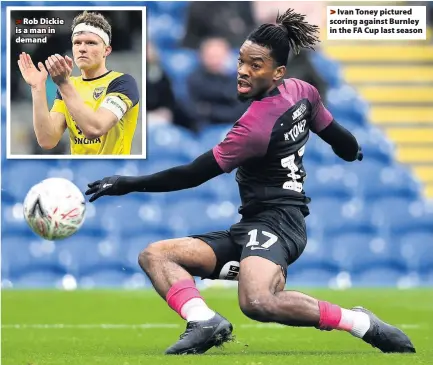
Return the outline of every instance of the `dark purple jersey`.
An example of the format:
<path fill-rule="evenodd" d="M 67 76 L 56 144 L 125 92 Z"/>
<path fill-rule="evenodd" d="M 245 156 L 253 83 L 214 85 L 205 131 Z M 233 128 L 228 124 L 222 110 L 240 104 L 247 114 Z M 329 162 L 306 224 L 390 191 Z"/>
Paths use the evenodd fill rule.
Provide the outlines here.
<path fill-rule="evenodd" d="M 240 192 L 242 204 L 240 214 L 249 214 L 270 206 L 281 205 L 305 205 L 310 201 L 306 196 L 303 188 L 306 172 L 303 166 L 303 157 L 310 130 L 316 133 L 320 132 L 332 122 L 333 118 L 329 111 L 324 107 L 317 89 L 308 83 L 297 79 L 291 78 L 286 80 L 262 99 L 253 102 L 245 113 L 235 124 L 221 143 L 214 147 L 213 152 L 217 162 L 224 172 L 230 172 L 238 167 L 236 177 Z"/>

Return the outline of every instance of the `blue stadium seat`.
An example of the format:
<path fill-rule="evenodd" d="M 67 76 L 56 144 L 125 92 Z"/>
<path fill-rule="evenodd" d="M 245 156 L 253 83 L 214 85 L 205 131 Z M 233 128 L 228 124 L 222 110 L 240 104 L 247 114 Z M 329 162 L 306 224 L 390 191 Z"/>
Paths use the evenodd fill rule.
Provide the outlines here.
<path fill-rule="evenodd" d="M 146 1 L 142 3 L 146 8 L 147 15 L 156 13 L 156 15 L 159 11 L 158 10 L 158 3 L 153 1 Z"/>
<path fill-rule="evenodd" d="M 291 264 L 288 272 L 293 273 L 299 272 L 306 269 L 318 269 L 323 270 L 334 273 L 338 271 L 338 266 L 333 262 L 329 258 L 330 242 L 326 240 L 322 240 L 318 237 L 308 237 L 307 245 L 304 251 L 298 260 Z"/>
<path fill-rule="evenodd" d="M 175 86 L 174 90 L 181 99 L 185 99 L 187 95 L 187 79 L 192 72 L 196 69 L 199 63 L 197 52 L 192 50 L 182 49 L 175 50 L 171 49 L 160 49 L 160 58 L 162 66 L 172 80 Z M 164 27 L 172 21 L 172 18 L 164 16 L 163 21 L 167 20 L 169 22 L 164 24 Z M 155 33 L 161 31 L 157 28 L 152 29 Z M 153 28 L 150 25 L 149 28 Z"/>
<path fill-rule="evenodd" d="M 13 195 L 13 192 L 7 191 L 5 190 L 1 192 L 1 200 L 2 204 L 10 204 L 15 202 L 15 199 Z"/>
<path fill-rule="evenodd" d="M 228 230 L 232 225 L 238 223 L 242 217 L 238 213 L 238 203 L 228 200 L 224 201 L 215 201 L 210 204 L 207 213 L 211 219 L 212 224 L 211 226 L 213 230 Z"/>
<path fill-rule="evenodd" d="M 339 162 L 338 158 L 327 143 L 322 140 L 317 136 L 315 134 L 311 133 L 308 141 L 306 147 L 303 159 L 306 165 L 310 161 L 314 163 L 323 165 L 326 164 L 333 164 Z"/>
<path fill-rule="evenodd" d="M 364 158 L 363 162 L 367 160 L 372 160 L 381 162 L 387 165 L 392 163 L 394 159 L 395 155 L 395 146 L 387 139 L 382 130 L 372 126 L 366 125 L 368 126 L 359 126 L 351 131 L 355 136 L 362 147 L 364 154 Z"/>
<path fill-rule="evenodd" d="M 319 223 L 319 218 L 318 216 L 314 214 L 309 214 L 305 219 L 306 223 L 307 235 L 308 242 L 309 240 L 322 241 L 323 239 L 323 228 Z"/>
<path fill-rule="evenodd" d="M 366 178 L 368 173 L 368 168 L 371 167 L 371 172 L 378 165 L 367 161 L 367 165 L 360 170 L 365 174 L 360 176 L 362 182 L 361 187 L 363 196 L 368 200 L 374 201 L 379 198 L 390 197 L 398 197 L 414 199 L 418 198 L 420 193 L 420 185 L 412 176 L 409 172 L 396 166 L 392 166 L 381 168 L 379 173 L 375 178 L 371 179 L 372 173 L 369 179 Z"/>
<path fill-rule="evenodd" d="M 330 87 L 337 87 L 341 85 L 343 81 L 342 75 L 341 68 L 339 63 L 328 58 L 321 52 L 311 52 L 311 60 L 313 64 L 322 77 L 324 78 Z"/>
<path fill-rule="evenodd" d="M 359 287 L 396 287 L 399 283 L 400 279 L 403 277 L 403 273 L 397 269 L 388 267 L 386 268 L 377 267 L 373 268 L 367 268 L 363 271 L 352 275 L 352 285 Z"/>
<path fill-rule="evenodd" d="M 156 8 L 158 12 L 163 13 L 167 13 L 173 16 L 179 17 L 180 16 L 186 12 L 190 3 L 186 1 L 169 1 L 165 2 L 156 2 Z"/>
<path fill-rule="evenodd" d="M 358 96 L 353 88 L 347 85 L 339 85 L 341 86 L 329 90 L 327 94 L 326 106 L 336 120 L 350 120 L 359 125 L 363 125 L 367 124 L 368 107 L 366 103 Z"/>
<path fill-rule="evenodd" d="M 7 204 L 2 202 L 1 210 L 2 216 L 2 236 L 10 234 L 26 234 L 32 237 L 36 236 L 32 231 L 25 220 L 23 213 L 23 207 L 22 202 L 17 203 L 13 204 Z"/>
<path fill-rule="evenodd" d="M 413 270 L 422 273 L 424 273 L 433 268 L 433 231 L 431 232 L 420 231 L 418 232 L 409 233 L 400 238 L 400 252 L 405 259 L 410 270 Z"/>
<path fill-rule="evenodd" d="M 220 125 L 210 126 L 203 130 L 200 137 L 200 142 L 203 152 L 204 152 L 212 148 L 219 143 L 224 140 L 225 137 L 231 128 L 233 126 L 228 124 L 226 125 Z"/>
<path fill-rule="evenodd" d="M 382 224 L 386 225 L 392 234 L 403 234 L 412 231 L 424 230 L 432 232 L 433 228 L 433 213 L 429 213 L 425 211 L 422 202 L 409 198 L 398 197 L 394 198 L 389 198 L 377 199 L 374 205 L 374 209 Z"/>
<path fill-rule="evenodd" d="M 138 263 L 138 255 L 147 247 L 151 244 L 161 241 L 177 237 L 166 235 L 160 233 L 148 231 L 141 234 L 136 235 L 124 241 L 126 256 L 126 260 L 130 268 L 134 268 L 138 272 L 142 272 L 142 271 Z"/>
<path fill-rule="evenodd" d="M 345 173 L 350 174 L 354 174 L 358 180 L 360 184 L 369 183 L 373 183 L 376 181 L 380 181 L 380 177 L 383 171 L 388 165 L 386 162 L 370 159 L 367 157 L 361 162 L 353 162 L 344 166 Z"/>
<path fill-rule="evenodd" d="M 145 232 L 149 230 L 165 232 L 171 232 L 164 219 L 163 205 L 154 203 L 151 201 L 146 202 L 132 199 L 122 200 L 118 199 L 118 200 L 109 201 L 102 207 L 99 213 L 101 217 L 101 220 L 110 232 L 114 234 L 120 234 L 125 238 L 129 237 L 135 234 Z"/>
<path fill-rule="evenodd" d="M 134 270 L 127 263 L 123 242 L 120 238 L 114 236 L 110 236 L 103 238 L 78 233 L 62 242 L 59 248 L 59 255 L 63 263 L 67 267 L 68 272 L 78 277 L 91 275 L 98 270 L 116 270 L 130 272 Z"/>
<path fill-rule="evenodd" d="M 345 200 L 341 200 L 336 197 L 323 197 L 315 199 L 313 195 L 309 208 L 312 220 L 314 219 L 317 223 L 317 224 L 321 229 L 325 229 L 328 226 L 340 226 L 343 215 L 344 216 L 347 205 L 350 205 L 350 201 Z"/>
<path fill-rule="evenodd" d="M 392 163 L 394 158 L 393 151 L 391 151 L 387 148 L 381 143 L 364 142 L 358 141 L 358 142 L 362 147 L 363 152 L 365 160 L 362 162 L 369 160 L 377 161 L 382 162 L 387 165 Z"/>
<path fill-rule="evenodd" d="M 48 268 L 42 268 L 38 270 L 30 272 L 27 271 L 18 277 L 12 280 L 13 287 L 17 289 L 32 289 L 37 288 L 44 289 L 55 289 L 62 288 L 62 282 L 65 275 L 65 272 L 52 271 Z"/>
<path fill-rule="evenodd" d="M 308 195 L 315 199 L 324 198 L 334 198 L 341 200 L 350 200 L 355 194 L 354 186 L 344 173 L 344 168 L 337 165 L 328 166 L 324 167 L 319 167 L 309 173 L 307 170 L 306 189 L 308 185 Z"/>
<path fill-rule="evenodd" d="M 365 181 L 362 185 L 362 194 L 367 200 L 372 201 L 386 197 L 407 197 L 413 199 L 417 198 L 419 194 L 419 190 L 415 187 L 408 184 L 406 182 L 400 183 L 396 181 L 388 183 L 385 183 L 380 180 L 371 179 L 369 182 Z"/>
<path fill-rule="evenodd" d="M 4 48 L 3 41 L 2 43 L 1 60 L 1 64 L 4 65 L 8 64 L 7 63 L 6 51 Z M 7 74 L 6 72 L 2 72 L 1 75 L 1 83 L 2 85 L 6 85 L 7 80 L 6 76 Z M 4 67 L 6 67 L 5 65 Z M 3 121 L 3 118 L 2 119 Z"/>
<path fill-rule="evenodd" d="M 23 235 L 11 235 L 2 237 L 2 260 L 3 268 L 11 280 L 13 280 L 28 272 L 33 272 L 46 270 L 62 274 L 66 274 L 66 266 L 60 261 L 58 247 L 54 242 L 44 241 L 35 237 L 33 238 Z"/>
<path fill-rule="evenodd" d="M 311 189 L 315 190 L 316 188 L 316 180 L 317 176 L 316 171 L 321 168 L 323 164 L 313 160 L 307 159 L 304 158 L 303 163 L 304 170 L 306 173 L 306 177 L 304 180 L 303 188 L 306 195 L 310 197 L 310 191 Z"/>
<path fill-rule="evenodd" d="M 185 158 L 172 156 L 171 158 L 167 158 L 163 156 L 154 155 L 151 159 L 139 161 L 138 166 L 138 175 L 144 175 L 151 174 L 165 170 L 174 167 L 181 165 L 191 162 L 190 160 L 186 160 Z"/>
<path fill-rule="evenodd" d="M 290 278 L 290 287 L 328 287 L 333 279 L 336 277 L 337 272 L 333 272 L 326 269 L 314 268 L 309 268 L 304 270 L 296 271 L 289 268 L 288 273 L 288 278 Z"/>
<path fill-rule="evenodd" d="M 122 165 L 120 161 L 112 160 L 83 160 L 78 164 L 74 164 L 73 169 L 74 176 L 73 181 L 83 192 L 88 189 L 87 184 L 106 177 L 118 174 L 118 172 Z"/>
<path fill-rule="evenodd" d="M 330 256 L 335 262 L 339 264 L 341 270 L 349 271 L 354 273 L 358 273 L 368 268 L 379 267 L 390 268 L 405 272 L 406 268 L 403 258 L 399 253 L 398 246 L 391 243 L 373 234 L 365 232 L 355 232 L 353 233 L 348 232 L 334 236 L 332 246 L 332 252 Z"/>
<path fill-rule="evenodd" d="M 217 200 L 230 200 L 233 202 L 237 202 L 240 200 L 239 195 L 239 190 L 238 185 L 235 178 L 235 172 L 228 174 L 223 174 L 215 178 L 204 184 L 210 192 L 215 198 Z"/>
<path fill-rule="evenodd" d="M 309 164 L 310 165 L 319 165 L 323 166 L 325 164 L 334 162 L 333 157 L 329 156 L 323 149 L 323 147 L 319 148 L 311 148 L 311 145 L 309 149 L 308 146 L 303 157 L 303 163 L 305 168 L 307 168 L 307 173 L 312 171 L 311 167 L 308 169 Z"/>
<path fill-rule="evenodd" d="M 430 270 L 429 270 L 421 275 L 421 285 L 429 288 L 433 287 L 433 270 L 431 267 Z"/>
<path fill-rule="evenodd" d="M 237 207 L 228 202 L 224 202 L 217 204 L 195 199 L 192 199 L 187 201 L 182 201 L 177 204 L 170 207 L 166 213 L 168 218 L 167 223 L 174 228 L 177 236 L 189 234 L 205 233 L 209 231 L 213 231 L 223 229 L 227 229 L 238 220 Z"/>
<path fill-rule="evenodd" d="M 157 13 L 150 11 L 148 18 L 148 27 L 149 39 L 162 50 L 173 48 L 177 46 L 183 34 L 183 30 L 184 26 L 181 22 L 177 20 L 177 17 L 166 13 Z"/>
<path fill-rule="evenodd" d="M 135 267 L 137 271 L 141 271 L 140 267 L 139 269 L 138 258 L 139 254 L 147 247 L 151 244 L 163 240 L 171 239 L 176 237 L 166 236 L 162 234 L 151 233 L 145 232 L 146 233 L 136 235 L 130 238 L 124 242 L 126 254 L 126 259 L 130 267 Z"/>
<path fill-rule="evenodd" d="M 322 217 L 326 224 L 324 230 L 325 238 L 330 239 L 335 235 L 349 232 L 354 233 L 366 233 L 378 236 L 383 236 L 385 233 L 380 225 L 376 220 L 372 210 L 370 206 L 364 205 L 360 202 L 355 200 L 345 204 L 340 211 L 335 213 L 336 216 L 332 219 L 328 219 L 327 217 Z"/>
<path fill-rule="evenodd" d="M 198 54 L 196 51 L 188 49 L 182 49 L 167 49 L 161 50 L 161 61 L 163 65 L 166 69 L 169 74 L 176 77 L 186 77 L 194 70 L 195 70 L 199 63 L 199 59 Z"/>
<path fill-rule="evenodd" d="M 183 159 L 188 163 L 200 155 L 200 147 L 195 136 L 189 131 L 183 128 L 170 125 L 158 126 L 149 127 L 148 134 L 148 144 L 147 148 L 149 156 L 157 156 L 165 158 L 170 158 Z"/>
<path fill-rule="evenodd" d="M 419 183 L 405 171 L 396 166 L 391 166 L 385 162 L 366 158 L 361 163 L 355 162 L 345 166 L 345 173 L 349 176 L 357 181 L 356 185 L 359 187 L 359 196 L 370 201 L 374 201 L 379 198 L 387 197 L 409 197 L 415 200 L 419 195 Z"/>
<path fill-rule="evenodd" d="M 92 288 L 100 288 L 104 289 L 124 287 L 131 278 L 131 273 L 129 272 L 117 269 L 105 269 L 97 269 L 90 275 L 86 275 L 79 278 L 78 285 L 79 288 L 91 289 Z"/>
<path fill-rule="evenodd" d="M 85 234 L 98 236 L 103 234 L 106 232 L 107 228 L 104 222 L 100 213 L 101 211 L 101 206 L 103 206 L 103 200 L 99 200 L 95 203 L 87 204 L 86 207 L 86 212 L 84 222 L 80 230 L 80 232 Z M 105 198 L 100 198 L 103 199 Z"/>
<path fill-rule="evenodd" d="M 11 195 L 17 200 L 22 202 L 31 187 L 36 184 L 47 178 L 51 164 L 41 160 L 11 160 L 6 164 L 6 168 L 3 168 L 2 189 L 6 190 Z"/>

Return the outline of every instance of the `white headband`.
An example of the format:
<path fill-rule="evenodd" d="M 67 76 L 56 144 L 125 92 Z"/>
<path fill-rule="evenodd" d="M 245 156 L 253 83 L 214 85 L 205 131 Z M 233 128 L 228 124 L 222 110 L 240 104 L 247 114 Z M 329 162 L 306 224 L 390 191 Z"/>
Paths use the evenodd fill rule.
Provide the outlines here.
<path fill-rule="evenodd" d="M 74 29 L 72 34 L 72 38 L 76 33 L 83 32 L 88 32 L 93 33 L 99 36 L 104 42 L 107 46 L 110 44 L 108 34 L 101 29 L 84 23 L 79 23 Z"/>

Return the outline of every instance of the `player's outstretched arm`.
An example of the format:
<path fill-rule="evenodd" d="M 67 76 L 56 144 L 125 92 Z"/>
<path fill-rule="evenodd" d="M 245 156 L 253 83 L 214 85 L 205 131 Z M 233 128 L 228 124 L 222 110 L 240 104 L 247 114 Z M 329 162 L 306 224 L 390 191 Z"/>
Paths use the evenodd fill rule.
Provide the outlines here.
<path fill-rule="evenodd" d="M 23 78 L 31 88 L 33 112 L 33 124 L 38 144 L 45 149 L 52 149 L 58 144 L 66 128 L 66 121 L 65 117 L 62 113 L 52 112 L 49 111 L 46 93 L 46 82 L 48 74 L 41 62 L 38 63 L 38 68 L 36 68 L 29 54 L 22 52 L 19 57 L 18 65 Z"/>
<path fill-rule="evenodd" d="M 91 202 L 105 195 L 113 196 L 124 195 L 133 192 L 168 192 L 182 190 L 198 186 L 211 179 L 224 173 L 215 159 L 212 149 L 197 158 L 189 164 L 179 166 L 168 169 L 151 175 L 134 177 L 117 175 L 99 180 L 92 183 L 88 184 L 89 189 L 84 193 L 87 195 L 92 195 L 89 200 Z"/>
<path fill-rule="evenodd" d="M 71 82 L 69 78 L 72 72 L 73 64 L 73 60 L 67 56 L 63 57 L 57 54 L 48 58 L 46 62 L 46 66 L 53 80 L 58 86 L 62 99 L 65 103 L 66 107 L 74 120 L 87 139 L 93 139 L 97 138 L 107 133 L 119 120 L 117 116 L 111 111 L 105 108 L 101 108 L 95 111 L 85 103 Z"/>
<path fill-rule="evenodd" d="M 363 158 L 363 154 L 361 148 L 358 143 L 355 137 L 345 128 L 336 121 L 334 119 L 327 127 L 318 133 L 319 137 L 329 144 L 332 148 L 336 155 L 343 159 L 343 160 L 351 162 L 357 160 L 361 161 Z"/>

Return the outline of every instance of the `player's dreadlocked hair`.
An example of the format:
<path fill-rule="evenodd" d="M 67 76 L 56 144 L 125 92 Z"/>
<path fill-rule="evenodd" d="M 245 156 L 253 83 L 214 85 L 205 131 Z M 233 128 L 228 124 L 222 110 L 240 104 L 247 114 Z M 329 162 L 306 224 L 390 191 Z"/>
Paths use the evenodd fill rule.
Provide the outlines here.
<path fill-rule="evenodd" d="M 271 51 L 271 55 L 275 60 L 279 66 L 286 65 L 287 63 L 290 50 L 294 50 L 295 54 L 299 54 L 301 48 L 315 49 L 313 47 L 319 40 L 318 36 L 319 26 L 309 24 L 304 20 L 306 15 L 295 13 L 293 9 L 289 9 L 282 15 L 277 15 L 276 24 L 263 24 L 249 35 L 247 39 L 259 45 L 269 48 Z"/>

